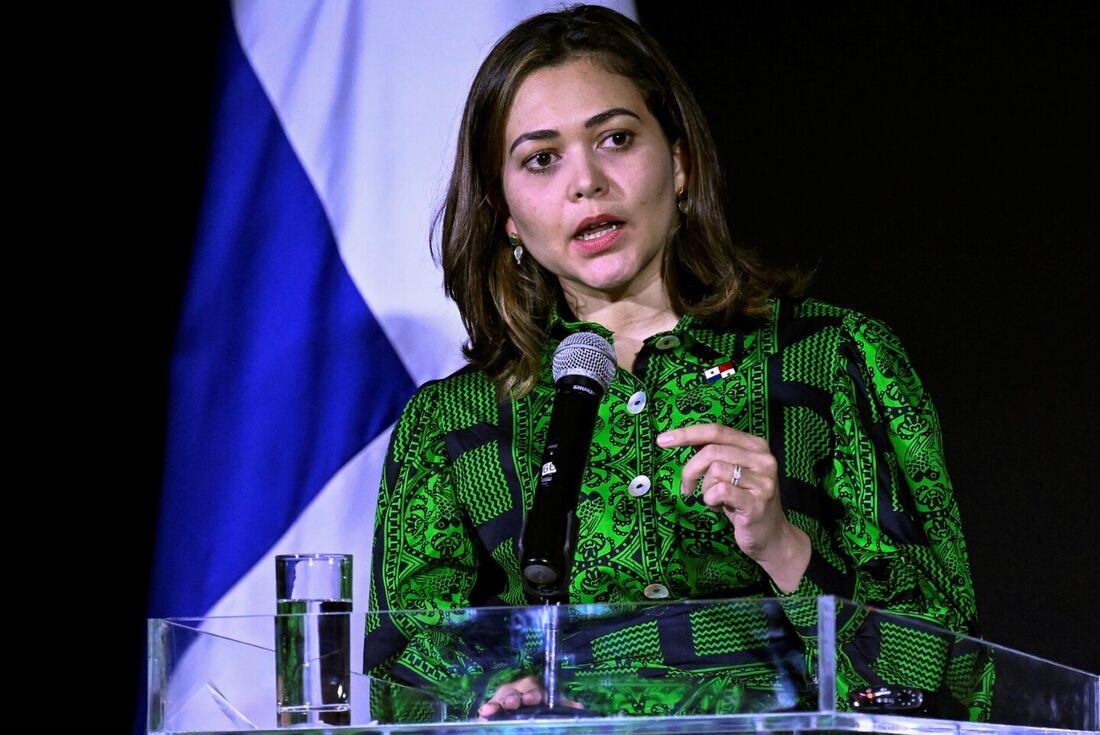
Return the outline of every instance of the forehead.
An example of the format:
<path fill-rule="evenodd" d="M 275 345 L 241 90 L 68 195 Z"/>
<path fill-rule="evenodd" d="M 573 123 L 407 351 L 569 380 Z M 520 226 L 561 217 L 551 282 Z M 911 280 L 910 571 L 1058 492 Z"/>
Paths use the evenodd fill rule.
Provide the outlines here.
<path fill-rule="evenodd" d="M 649 112 L 640 91 L 631 79 L 609 71 L 598 62 L 588 58 L 576 58 L 556 66 L 546 67 L 531 73 L 521 84 L 509 109 L 505 126 L 507 137 L 538 129 L 558 129 L 575 124 L 582 124 L 591 116 L 615 107 L 623 107 L 641 116 Z"/>

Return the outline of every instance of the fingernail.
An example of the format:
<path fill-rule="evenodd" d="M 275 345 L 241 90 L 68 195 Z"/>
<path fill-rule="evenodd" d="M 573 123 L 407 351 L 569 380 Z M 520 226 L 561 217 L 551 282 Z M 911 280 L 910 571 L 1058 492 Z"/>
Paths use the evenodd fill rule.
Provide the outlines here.
<path fill-rule="evenodd" d="M 673 436 L 671 432 L 665 432 L 658 435 L 656 439 L 657 444 L 662 446 L 666 446 L 670 445 L 673 441 Z"/>

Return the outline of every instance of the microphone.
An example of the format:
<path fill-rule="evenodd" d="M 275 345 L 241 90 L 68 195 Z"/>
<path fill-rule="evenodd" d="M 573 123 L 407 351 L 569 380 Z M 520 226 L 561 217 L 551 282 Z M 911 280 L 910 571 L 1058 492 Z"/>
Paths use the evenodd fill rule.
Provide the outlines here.
<path fill-rule="evenodd" d="M 614 349 L 606 339 L 591 331 L 568 335 L 558 346 L 553 357 L 552 369 L 555 385 L 555 397 L 532 508 L 525 519 L 519 543 L 520 566 L 527 591 L 548 601 L 560 602 L 567 599 L 567 591 L 577 532 L 576 509 L 599 405 L 615 374 L 617 362 Z"/>

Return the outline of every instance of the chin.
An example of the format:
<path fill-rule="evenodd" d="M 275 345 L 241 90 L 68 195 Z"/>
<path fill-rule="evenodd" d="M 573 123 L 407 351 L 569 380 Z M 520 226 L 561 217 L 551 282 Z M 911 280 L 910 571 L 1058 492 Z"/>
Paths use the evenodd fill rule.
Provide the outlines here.
<path fill-rule="evenodd" d="M 620 294 L 627 290 L 642 290 L 651 280 L 660 278 L 659 272 L 643 272 L 643 269 L 629 267 L 605 271 L 598 274 L 593 274 L 584 280 L 585 284 L 589 287 L 610 294 Z"/>
<path fill-rule="evenodd" d="M 587 288 L 601 293 L 610 298 L 618 298 L 623 296 L 626 292 L 630 290 L 633 284 L 631 279 L 612 279 L 586 283 Z"/>
<path fill-rule="evenodd" d="M 602 291 L 619 289 L 629 284 L 633 279 L 633 274 L 624 274 L 620 272 L 616 272 L 600 271 L 602 272 L 583 274 L 576 280 L 588 288 Z"/>

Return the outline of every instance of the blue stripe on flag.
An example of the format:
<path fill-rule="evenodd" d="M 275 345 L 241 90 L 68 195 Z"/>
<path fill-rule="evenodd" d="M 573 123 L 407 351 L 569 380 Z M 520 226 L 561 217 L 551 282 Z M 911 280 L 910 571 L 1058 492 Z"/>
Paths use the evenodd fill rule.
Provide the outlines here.
<path fill-rule="evenodd" d="M 215 110 L 217 127 L 189 287 L 173 359 L 166 471 L 149 613 L 153 617 L 205 614 L 271 547 L 340 467 L 395 421 L 414 388 L 413 381 L 352 282 L 340 256 L 329 221 L 241 47 L 230 22 L 217 80 Z"/>

